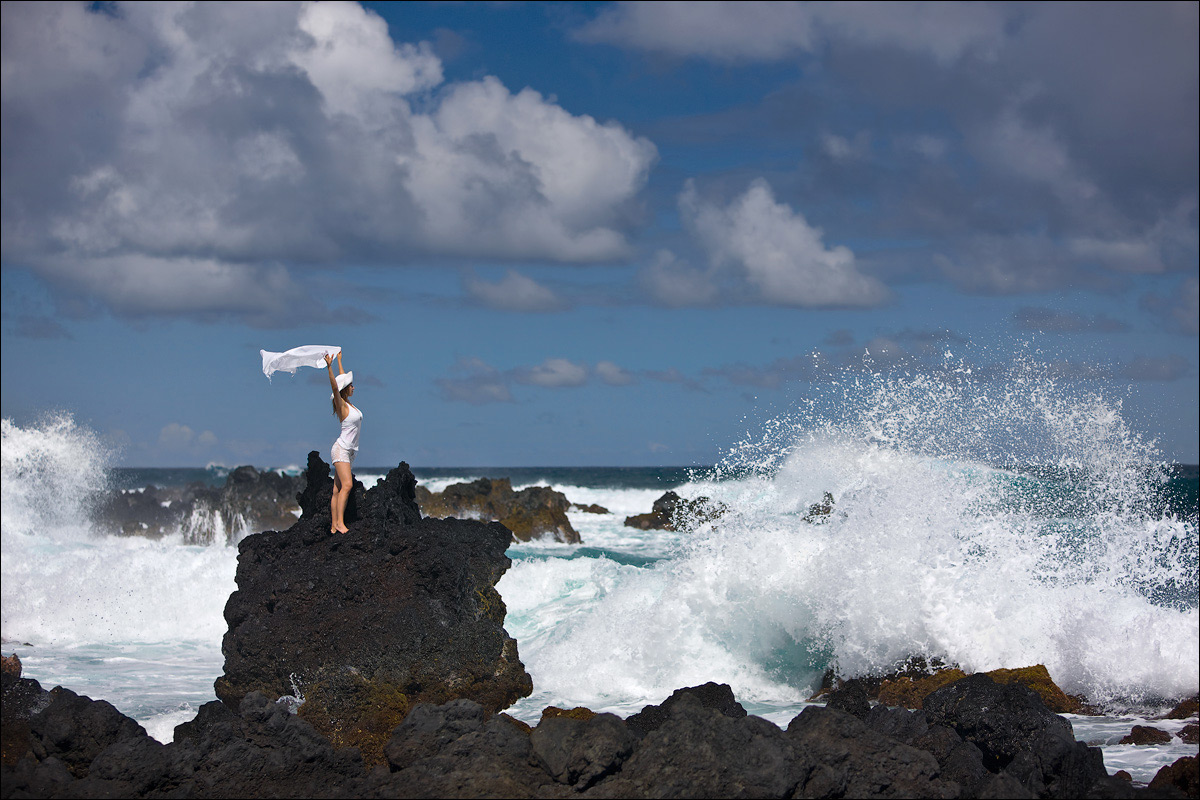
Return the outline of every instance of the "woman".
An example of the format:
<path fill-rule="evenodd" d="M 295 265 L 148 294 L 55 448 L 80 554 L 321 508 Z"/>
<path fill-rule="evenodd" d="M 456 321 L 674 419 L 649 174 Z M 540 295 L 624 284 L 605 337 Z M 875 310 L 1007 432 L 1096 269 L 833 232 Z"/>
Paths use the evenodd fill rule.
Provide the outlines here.
<path fill-rule="evenodd" d="M 341 422 L 341 433 L 331 448 L 331 456 L 335 474 L 333 493 L 331 499 L 331 533 L 349 533 L 344 521 L 344 513 L 353 482 L 351 466 L 356 456 L 359 443 L 359 436 L 363 414 L 348 401 L 354 394 L 353 372 L 346 373 L 342 367 L 341 350 L 336 354 L 340 372 L 336 377 L 332 370 L 332 358 L 327 352 L 324 356 L 333 393 L 331 397 L 334 412 Z"/>

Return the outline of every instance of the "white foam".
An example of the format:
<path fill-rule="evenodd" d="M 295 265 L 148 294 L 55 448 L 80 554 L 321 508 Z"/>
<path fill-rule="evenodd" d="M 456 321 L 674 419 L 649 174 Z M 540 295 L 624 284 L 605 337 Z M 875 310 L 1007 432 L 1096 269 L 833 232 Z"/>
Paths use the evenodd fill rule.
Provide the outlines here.
<path fill-rule="evenodd" d="M 878 673 L 915 654 L 943 658 L 972 671 L 1042 663 L 1063 688 L 1118 707 L 1195 691 L 1199 678 L 1200 617 L 1194 596 L 1197 544 L 1194 524 L 1156 515 L 1145 503 L 1163 479 L 1153 447 L 1128 430 L 1116 402 L 1063 388 L 1039 366 L 1017 363 L 1005 377 L 983 382 L 952 363 L 941 376 L 858 376 L 789 417 L 770 422 L 762 439 L 740 444 L 709 481 L 698 480 L 678 489 L 683 497 L 710 496 L 731 508 L 722 519 L 687 533 L 653 537 L 668 560 L 648 569 L 622 568 L 602 559 L 516 564 L 501 583 L 524 659 L 541 693 L 574 703 L 618 704 L 618 696 L 656 703 L 674 688 L 708 680 L 728 682 L 738 697 L 754 702 L 789 702 L 804 695 L 830 660 L 844 674 Z M 625 547 L 611 517 L 594 522 L 584 541 Z M 1003 461 L 1045 464 L 1060 471 L 1045 479 L 988 466 Z M 817 525 L 801 518 L 829 490 L 836 499 L 834 513 Z M 572 488 L 571 500 L 617 506 L 616 492 L 587 494 Z M 628 493 L 630 513 L 644 511 L 657 492 Z M 1155 595 L 1173 585 L 1193 588 L 1168 603 Z"/>
<path fill-rule="evenodd" d="M 69 417 L 59 416 L 25 429 L 3 420 L 2 597 L 2 634 L 7 639 L 64 645 L 94 642 L 163 642 L 220 640 L 225 628 L 222 612 L 226 599 L 234 587 L 236 548 L 184 546 L 182 534 L 159 541 L 95 535 L 87 512 L 96 492 L 104 489 L 107 452 L 93 433 L 77 426 Z"/>

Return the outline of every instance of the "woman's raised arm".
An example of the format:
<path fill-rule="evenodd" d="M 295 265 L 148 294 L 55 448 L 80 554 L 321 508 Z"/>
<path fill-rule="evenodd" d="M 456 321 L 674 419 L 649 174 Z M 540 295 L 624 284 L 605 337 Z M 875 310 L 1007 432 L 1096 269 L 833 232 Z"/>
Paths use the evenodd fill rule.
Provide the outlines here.
<path fill-rule="evenodd" d="M 324 357 L 333 395 L 333 403 L 335 412 L 340 419 L 344 419 L 348 411 L 345 404 L 338 387 L 336 378 L 333 373 L 332 368 L 332 358 L 327 352 Z M 339 370 L 341 367 L 340 350 L 338 354 Z"/>

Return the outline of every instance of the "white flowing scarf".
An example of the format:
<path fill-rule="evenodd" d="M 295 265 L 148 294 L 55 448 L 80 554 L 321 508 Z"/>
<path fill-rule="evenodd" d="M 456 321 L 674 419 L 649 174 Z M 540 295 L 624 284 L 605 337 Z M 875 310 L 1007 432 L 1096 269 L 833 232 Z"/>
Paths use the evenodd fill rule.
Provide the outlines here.
<path fill-rule="evenodd" d="M 307 345 L 298 347 L 280 353 L 260 350 L 263 361 L 263 372 L 269 380 L 274 372 L 281 371 L 294 375 L 298 367 L 305 367 L 322 368 L 327 366 L 323 357 L 327 354 L 335 358 L 342 348 L 335 346 L 327 346 Z"/>

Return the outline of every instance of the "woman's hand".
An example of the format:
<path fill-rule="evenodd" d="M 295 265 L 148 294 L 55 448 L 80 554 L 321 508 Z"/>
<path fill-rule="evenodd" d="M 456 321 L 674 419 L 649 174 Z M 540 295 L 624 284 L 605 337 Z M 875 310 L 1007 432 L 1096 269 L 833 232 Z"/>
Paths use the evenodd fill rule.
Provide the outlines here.
<path fill-rule="evenodd" d="M 329 353 L 325 353 L 323 357 L 327 365 L 327 367 L 331 367 L 333 359 Z"/>

